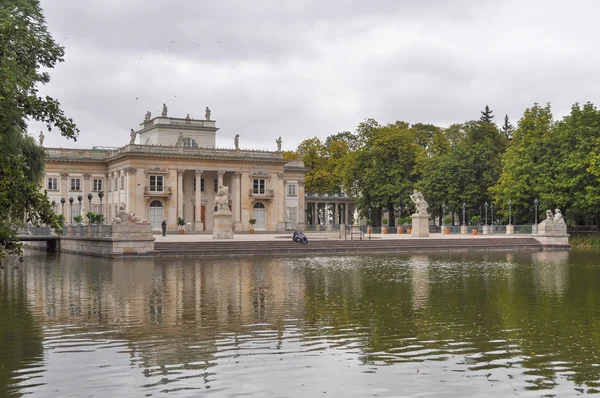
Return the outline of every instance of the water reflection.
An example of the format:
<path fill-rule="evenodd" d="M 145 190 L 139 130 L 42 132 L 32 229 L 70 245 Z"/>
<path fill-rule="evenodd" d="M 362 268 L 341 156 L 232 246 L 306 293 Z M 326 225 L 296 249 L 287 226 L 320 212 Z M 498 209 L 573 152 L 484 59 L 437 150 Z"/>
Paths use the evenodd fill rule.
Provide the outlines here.
<path fill-rule="evenodd" d="M 168 395 L 197 396 L 199 390 L 208 395 L 305 396 L 327 393 L 336 396 L 394 395 L 400 391 L 405 395 L 461 396 L 474 390 L 489 395 L 503 396 L 539 389 L 558 395 L 577 391 L 592 392 L 600 386 L 599 293 L 600 265 L 593 254 L 556 252 L 493 252 L 478 254 L 456 253 L 394 256 L 218 259 L 148 259 L 113 261 L 66 255 L 55 258 L 31 252 L 26 265 L 18 270 L 7 267 L 0 276 L 0 317 L 9 320 L 0 326 L 0 397 L 31 392 L 38 396 L 129 395 Z"/>

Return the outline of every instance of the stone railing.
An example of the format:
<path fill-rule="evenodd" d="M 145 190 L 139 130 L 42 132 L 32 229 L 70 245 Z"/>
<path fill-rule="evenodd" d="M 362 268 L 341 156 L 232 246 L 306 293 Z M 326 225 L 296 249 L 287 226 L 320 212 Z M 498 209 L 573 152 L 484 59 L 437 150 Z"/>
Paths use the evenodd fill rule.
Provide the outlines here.
<path fill-rule="evenodd" d="M 144 189 L 144 196 L 148 197 L 152 196 L 153 197 L 164 197 L 171 196 L 173 193 L 173 188 L 169 186 L 167 186 L 163 187 L 163 189 L 159 191 L 154 189 L 154 190 L 149 186 L 145 186 Z"/>
<path fill-rule="evenodd" d="M 263 190 L 265 191 L 261 193 L 260 191 L 252 189 L 250 189 L 249 192 L 249 196 L 250 198 L 259 199 L 270 199 L 274 198 L 275 194 L 275 193 L 274 189 L 269 189 Z"/>
<path fill-rule="evenodd" d="M 117 156 L 126 153 L 140 153 L 173 154 L 190 155 L 214 158 L 249 158 L 264 159 L 285 160 L 279 152 L 264 151 L 258 150 L 240 150 L 230 149 L 208 148 L 194 148 L 178 146 L 148 145 L 139 145 L 131 144 L 112 152 L 109 157 Z"/>
<path fill-rule="evenodd" d="M 95 159 L 102 160 L 108 158 L 112 151 L 106 150 L 75 149 L 49 148 L 45 150 L 47 158 L 65 158 L 88 159 Z"/>

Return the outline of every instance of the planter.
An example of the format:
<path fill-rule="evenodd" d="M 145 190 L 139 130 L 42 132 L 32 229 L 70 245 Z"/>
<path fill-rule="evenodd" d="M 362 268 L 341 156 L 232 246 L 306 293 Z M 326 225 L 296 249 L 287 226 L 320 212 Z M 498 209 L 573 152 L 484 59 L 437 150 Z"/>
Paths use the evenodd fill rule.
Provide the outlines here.
<path fill-rule="evenodd" d="M 411 234 L 412 233 L 412 229 L 410 228 L 407 229 L 407 234 Z"/>
<path fill-rule="evenodd" d="M 397 227 L 397 234 L 403 234 L 403 228 L 401 227 Z"/>
<path fill-rule="evenodd" d="M 179 234 L 184 234 L 185 230 L 183 228 L 179 228 L 178 230 Z"/>
<path fill-rule="evenodd" d="M 254 234 L 254 229 L 251 228 L 249 231 L 250 234 Z"/>
<path fill-rule="evenodd" d="M 372 227 L 368 227 L 367 229 L 367 233 L 370 234 L 372 233 Z"/>
<path fill-rule="evenodd" d="M 448 228 L 444 228 L 444 234 L 450 234 L 450 229 Z"/>
<path fill-rule="evenodd" d="M 388 234 L 388 227 L 383 227 L 382 229 L 382 233 L 384 234 Z"/>
<path fill-rule="evenodd" d="M 478 235 L 478 229 L 473 229 L 472 232 L 473 235 Z"/>

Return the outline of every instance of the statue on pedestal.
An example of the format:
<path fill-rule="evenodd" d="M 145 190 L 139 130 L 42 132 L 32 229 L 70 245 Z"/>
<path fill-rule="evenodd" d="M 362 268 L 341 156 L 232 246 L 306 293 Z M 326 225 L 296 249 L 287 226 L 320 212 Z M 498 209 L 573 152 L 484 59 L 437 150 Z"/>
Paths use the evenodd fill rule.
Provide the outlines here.
<path fill-rule="evenodd" d="M 166 104 L 163 103 L 162 113 L 161 116 L 163 117 L 167 117 L 167 108 Z"/>
<path fill-rule="evenodd" d="M 151 112 L 149 111 L 148 110 L 145 116 L 145 119 L 143 120 L 147 121 L 151 119 Z"/>
<path fill-rule="evenodd" d="M 220 186 L 217 195 L 215 199 L 215 204 L 214 209 L 215 213 L 221 213 L 225 212 L 229 213 L 231 212 L 229 208 L 228 187 L 226 186 Z"/>
<path fill-rule="evenodd" d="M 125 204 L 121 204 L 118 212 L 113 220 L 113 224 L 125 223 L 129 222 L 129 213 L 125 210 L 126 208 Z"/>
<path fill-rule="evenodd" d="M 234 138 L 234 142 L 235 148 L 237 151 L 239 148 L 239 134 L 236 134 Z"/>
<path fill-rule="evenodd" d="M 282 142 L 281 135 L 276 141 L 277 147 L 277 151 L 280 152 L 281 152 L 281 148 Z"/>
<path fill-rule="evenodd" d="M 205 119 L 207 120 L 211 120 L 211 111 L 209 107 L 206 107 L 205 115 Z"/>
<path fill-rule="evenodd" d="M 355 207 L 353 215 L 353 225 L 359 225 L 359 216 L 358 209 L 359 208 Z"/>
<path fill-rule="evenodd" d="M 130 141 L 129 143 L 130 145 L 135 143 L 135 141 L 137 133 L 135 132 L 133 128 L 132 128 L 130 132 Z"/>
<path fill-rule="evenodd" d="M 425 200 L 423 194 L 419 191 L 415 189 L 412 195 L 410 195 L 410 199 L 414 202 L 416 207 L 416 211 L 415 214 L 420 215 L 428 215 L 428 204 Z"/>

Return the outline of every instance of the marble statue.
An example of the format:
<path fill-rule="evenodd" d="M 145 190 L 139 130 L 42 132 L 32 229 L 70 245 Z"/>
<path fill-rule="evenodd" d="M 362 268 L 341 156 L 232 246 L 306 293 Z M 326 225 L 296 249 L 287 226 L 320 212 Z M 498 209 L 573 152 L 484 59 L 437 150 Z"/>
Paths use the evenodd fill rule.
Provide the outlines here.
<path fill-rule="evenodd" d="M 423 194 L 419 191 L 415 189 L 412 195 L 410 195 L 410 199 L 415 203 L 416 209 L 416 213 L 414 214 L 421 215 L 428 215 L 428 205 L 424 198 Z"/>
<path fill-rule="evenodd" d="M 44 139 L 45 137 L 42 130 L 41 132 L 40 130 L 39 141 L 39 145 L 42 146 L 43 146 Z"/>
<path fill-rule="evenodd" d="M 281 135 L 276 141 L 277 147 L 277 151 L 280 152 L 281 152 L 281 148 L 282 142 Z"/>
<path fill-rule="evenodd" d="M 180 132 L 178 138 L 177 143 L 176 141 L 176 146 L 182 146 L 183 144 L 184 137 L 182 133 L 183 132 Z"/>
<path fill-rule="evenodd" d="M 162 113 L 161 116 L 163 117 L 167 117 L 167 108 L 166 104 L 163 103 Z"/>
<path fill-rule="evenodd" d="M 551 210 L 549 208 L 546 212 L 546 220 L 544 221 L 548 221 L 550 223 L 554 222 L 553 221 L 553 215 Z"/>
<path fill-rule="evenodd" d="M 132 128 L 130 132 L 130 141 L 129 143 L 130 145 L 135 143 L 135 141 L 137 133 L 135 132 L 133 128 Z"/>
<path fill-rule="evenodd" d="M 555 211 L 554 219 L 553 220 L 555 224 L 563 224 L 565 223 L 563 218 L 562 215 L 561 210 L 557 208 Z"/>
<path fill-rule="evenodd" d="M 205 119 L 207 120 L 211 120 L 211 111 L 209 107 L 206 107 L 205 115 Z"/>
<path fill-rule="evenodd" d="M 136 216 L 134 212 L 130 212 L 128 218 L 128 222 L 133 223 L 141 223 L 142 221 L 142 219 L 138 216 Z"/>
<path fill-rule="evenodd" d="M 230 212 L 229 205 L 229 198 L 228 200 L 229 188 L 226 186 L 220 186 L 215 200 L 214 212 Z"/>
<path fill-rule="evenodd" d="M 239 148 L 239 134 L 236 134 L 234 138 L 234 142 L 235 148 L 237 151 Z"/>
<path fill-rule="evenodd" d="M 145 116 L 145 121 L 147 121 L 151 119 L 151 112 L 149 111 L 148 110 Z"/>
<path fill-rule="evenodd" d="M 358 225 L 359 219 L 359 215 L 357 207 L 355 207 L 353 215 L 354 223 L 354 225 Z"/>
<path fill-rule="evenodd" d="M 113 220 L 113 224 L 125 223 L 129 222 L 129 213 L 127 213 L 125 204 L 121 204 L 118 212 Z"/>

